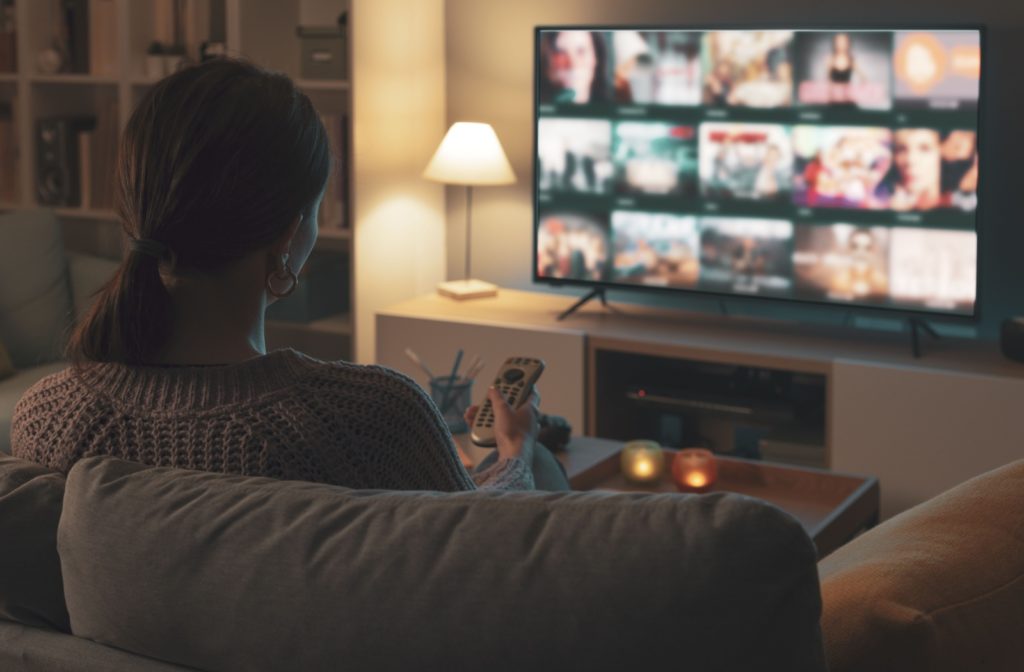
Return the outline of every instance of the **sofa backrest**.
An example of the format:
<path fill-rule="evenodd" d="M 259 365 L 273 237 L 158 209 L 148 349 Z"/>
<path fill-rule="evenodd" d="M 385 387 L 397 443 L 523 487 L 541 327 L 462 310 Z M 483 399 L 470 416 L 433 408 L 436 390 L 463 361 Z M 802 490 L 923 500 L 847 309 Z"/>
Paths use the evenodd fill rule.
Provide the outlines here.
<path fill-rule="evenodd" d="M 109 458 L 88 458 L 77 463 L 68 477 L 58 542 L 72 633 L 156 659 L 206 670 L 437 669 L 632 669 L 675 660 L 691 669 L 824 670 L 819 625 L 820 601 L 813 545 L 795 519 L 765 503 L 735 495 L 684 496 L 595 493 L 460 493 L 355 491 L 324 485 L 146 467 Z"/>

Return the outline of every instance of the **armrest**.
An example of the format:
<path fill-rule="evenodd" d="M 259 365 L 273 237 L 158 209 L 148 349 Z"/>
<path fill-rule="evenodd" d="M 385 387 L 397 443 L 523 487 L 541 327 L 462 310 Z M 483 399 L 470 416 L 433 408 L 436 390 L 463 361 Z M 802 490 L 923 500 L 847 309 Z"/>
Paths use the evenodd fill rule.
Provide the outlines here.
<path fill-rule="evenodd" d="M 903 672 L 969 670 L 1019 670 L 1024 656 L 1024 642 L 1020 630 L 1024 613 L 1024 462 L 1020 460 L 970 480 L 881 524 L 819 562 L 823 604 L 822 627 L 829 670 L 839 672 L 899 670 Z"/>

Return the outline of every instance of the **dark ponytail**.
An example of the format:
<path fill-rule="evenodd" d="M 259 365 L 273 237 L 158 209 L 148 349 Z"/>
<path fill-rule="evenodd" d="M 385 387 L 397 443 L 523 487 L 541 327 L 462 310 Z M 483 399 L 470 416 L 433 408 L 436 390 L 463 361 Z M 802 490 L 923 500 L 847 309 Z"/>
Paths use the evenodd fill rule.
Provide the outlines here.
<path fill-rule="evenodd" d="M 145 95 L 127 123 L 118 151 L 115 204 L 129 246 L 120 268 L 100 292 L 73 332 L 66 353 L 75 365 L 88 362 L 152 363 L 173 328 L 173 305 L 163 277 L 182 271 L 214 271 L 278 240 L 299 214 L 310 215 L 309 210 L 326 185 L 332 161 L 322 121 L 310 101 L 287 77 L 235 59 L 217 59 L 179 71 L 154 85 Z"/>

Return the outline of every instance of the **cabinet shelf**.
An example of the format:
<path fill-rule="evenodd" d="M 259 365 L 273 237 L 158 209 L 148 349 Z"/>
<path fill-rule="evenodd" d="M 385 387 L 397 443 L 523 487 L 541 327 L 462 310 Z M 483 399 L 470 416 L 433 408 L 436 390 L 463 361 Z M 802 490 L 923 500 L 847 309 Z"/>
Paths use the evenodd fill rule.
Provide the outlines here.
<path fill-rule="evenodd" d="M 117 221 L 117 216 L 114 210 L 108 209 L 78 208 L 74 207 L 60 207 L 53 210 L 59 216 L 72 218 L 111 221 Z"/>
<path fill-rule="evenodd" d="M 351 84 L 346 80 L 321 80 L 299 79 L 294 81 L 300 89 L 307 91 L 344 91 L 349 89 Z"/>
<path fill-rule="evenodd" d="M 16 82 L 20 79 L 18 73 L 0 72 L 0 82 Z"/>
<path fill-rule="evenodd" d="M 52 75 L 34 75 L 30 76 L 30 81 L 37 84 L 61 84 L 84 85 L 117 85 L 119 81 L 117 77 L 111 76 L 100 76 L 84 74 L 54 74 Z"/>

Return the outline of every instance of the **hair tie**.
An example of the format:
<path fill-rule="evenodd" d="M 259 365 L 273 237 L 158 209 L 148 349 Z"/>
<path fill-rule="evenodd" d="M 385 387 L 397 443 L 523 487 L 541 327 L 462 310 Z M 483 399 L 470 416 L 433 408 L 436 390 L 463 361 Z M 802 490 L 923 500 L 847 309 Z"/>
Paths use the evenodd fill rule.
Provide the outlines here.
<path fill-rule="evenodd" d="M 136 239 L 132 238 L 129 243 L 129 247 L 131 251 L 141 253 L 155 258 L 159 260 L 169 259 L 173 261 L 174 255 L 168 246 L 158 241 L 150 239 Z"/>

